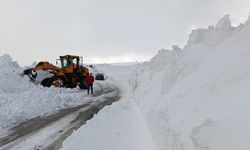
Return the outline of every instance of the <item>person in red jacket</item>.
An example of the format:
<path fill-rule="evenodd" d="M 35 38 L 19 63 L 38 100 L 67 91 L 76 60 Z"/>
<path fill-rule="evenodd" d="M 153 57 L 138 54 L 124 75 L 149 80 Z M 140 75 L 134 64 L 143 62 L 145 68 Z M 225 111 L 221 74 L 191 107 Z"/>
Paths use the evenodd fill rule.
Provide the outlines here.
<path fill-rule="evenodd" d="M 91 94 L 93 94 L 93 88 L 94 78 L 91 72 L 89 75 L 88 74 L 85 81 L 88 87 L 88 93 L 89 95 L 89 90 L 91 90 Z"/>

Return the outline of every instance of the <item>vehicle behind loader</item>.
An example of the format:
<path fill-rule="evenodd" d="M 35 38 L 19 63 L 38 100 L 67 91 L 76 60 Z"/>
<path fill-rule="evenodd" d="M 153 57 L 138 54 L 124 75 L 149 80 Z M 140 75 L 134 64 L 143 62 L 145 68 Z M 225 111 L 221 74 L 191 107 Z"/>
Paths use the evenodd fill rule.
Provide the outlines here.
<path fill-rule="evenodd" d="M 86 77 L 89 73 L 89 72 L 88 68 L 84 67 L 83 64 L 83 58 L 78 56 L 70 55 L 66 55 L 64 56 L 60 56 L 60 59 L 57 60 L 57 65 L 59 61 L 60 65 L 61 63 L 61 67 L 58 67 L 48 62 L 40 62 L 35 66 L 37 67 L 26 69 L 23 73 L 24 75 L 28 75 L 32 81 L 36 81 L 35 80 L 37 76 L 37 71 L 42 70 L 50 72 L 53 76 L 51 77 L 46 78 L 41 81 L 41 85 L 46 86 L 44 87 L 49 87 L 53 85 L 55 87 L 60 87 L 75 88 L 78 84 L 81 89 L 85 89 L 88 87 L 85 85 L 85 81 Z"/>

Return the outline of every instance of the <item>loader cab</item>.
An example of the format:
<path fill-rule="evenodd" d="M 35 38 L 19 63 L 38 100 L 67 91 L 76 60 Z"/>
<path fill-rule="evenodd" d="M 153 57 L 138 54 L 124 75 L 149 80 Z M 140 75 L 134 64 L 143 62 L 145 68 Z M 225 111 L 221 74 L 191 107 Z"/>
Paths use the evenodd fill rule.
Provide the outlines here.
<path fill-rule="evenodd" d="M 60 56 L 61 68 L 64 69 L 65 73 L 71 73 L 73 72 L 73 68 L 77 68 L 79 65 L 79 58 L 78 56 L 66 55 L 64 56 Z"/>
<path fill-rule="evenodd" d="M 65 74 L 66 73 L 75 73 L 79 72 L 79 69 L 82 68 L 83 64 L 83 57 L 76 56 L 72 55 L 66 55 L 64 56 L 60 56 L 60 58 L 61 68 L 64 69 Z"/>
<path fill-rule="evenodd" d="M 73 64 L 78 65 L 79 63 L 78 64 L 79 60 L 79 57 L 78 56 L 66 55 L 64 56 L 60 56 L 60 59 L 59 59 L 61 63 L 61 68 L 67 68 L 72 67 Z"/>

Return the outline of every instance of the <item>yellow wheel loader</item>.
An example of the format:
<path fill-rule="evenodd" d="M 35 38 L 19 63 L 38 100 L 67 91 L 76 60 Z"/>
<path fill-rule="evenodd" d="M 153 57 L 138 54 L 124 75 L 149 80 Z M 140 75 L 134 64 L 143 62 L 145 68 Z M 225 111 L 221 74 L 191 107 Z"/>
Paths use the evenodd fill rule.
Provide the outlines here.
<path fill-rule="evenodd" d="M 49 87 L 53 85 L 55 87 L 60 87 L 75 88 L 78 84 L 81 89 L 86 89 L 87 87 L 84 82 L 86 78 L 86 77 L 89 73 L 89 69 L 83 66 L 83 58 L 78 56 L 70 55 L 66 55 L 64 56 L 60 56 L 60 59 L 57 60 L 57 65 L 59 61 L 60 65 L 61 63 L 61 67 L 58 67 L 48 62 L 40 62 L 33 68 L 29 68 L 23 71 L 23 75 L 28 75 L 32 81 L 36 81 L 35 80 L 37 76 L 37 72 L 38 70 L 42 70 L 50 72 L 52 75 L 52 77 L 46 78 L 41 81 L 41 85 L 46 86 L 44 87 Z"/>

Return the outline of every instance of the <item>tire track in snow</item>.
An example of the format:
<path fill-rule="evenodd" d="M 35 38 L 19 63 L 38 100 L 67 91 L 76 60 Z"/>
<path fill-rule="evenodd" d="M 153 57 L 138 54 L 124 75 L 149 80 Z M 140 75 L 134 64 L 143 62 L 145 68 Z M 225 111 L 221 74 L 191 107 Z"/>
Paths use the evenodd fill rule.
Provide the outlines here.
<path fill-rule="evenodd" d="M 84 104 L 74 107 L 62 110 L 54 114 L 44 117 L 38 117 L 25 122 L 11 129 L 13 131 L 8 136 L 0 138 L 0 150 L 14 149 L 18 149 L 23 146 L 25 146 L 25 142 L 34 137 L 39 136 L 39 133 L 46 132 L 46 128 L 48 128 L 54 124 L 57 126 L 57 121 L 59 125 L 60 124 L 65 124 L 65 126 L 59 126 L 58 131 L 46 138 L 39 142 L 42 145 L 31 145 L 34 147 L 31 149 L 58 149 L 61 147 L 62 143 L 67 137 L 71 135 L 72 132 L 80 127 L 88 121 L 104 107 L 107 105 L 111 105 L 114 102 L 120 99 L 119 89 L 118 89 L 112 85 L 98 85 L 102 88 L 100 90 L 95 92 L 93 100 L 86 104 Z M 49 138 L 49 141 L 43 141 Z"/>

